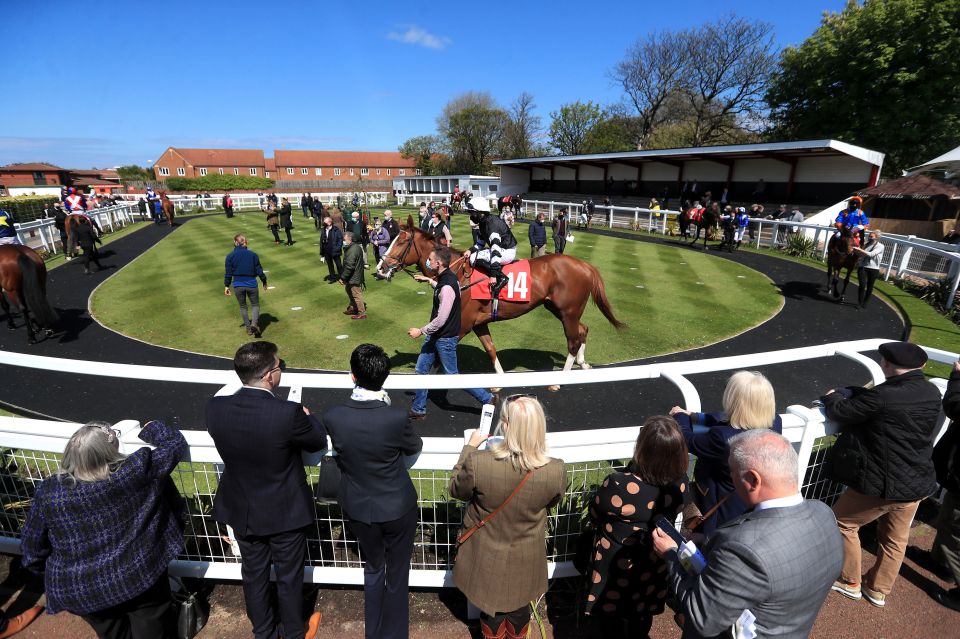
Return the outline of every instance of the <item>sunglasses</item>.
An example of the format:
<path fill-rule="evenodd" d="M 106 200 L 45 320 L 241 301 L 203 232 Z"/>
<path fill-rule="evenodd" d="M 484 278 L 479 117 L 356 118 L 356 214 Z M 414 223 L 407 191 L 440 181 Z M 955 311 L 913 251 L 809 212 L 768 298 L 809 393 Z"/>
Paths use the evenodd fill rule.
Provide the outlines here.
<path fill-rule="evenodd" d="M 515 394 L 506 397 L 504 401 L 504 406 L 508 405 L 512 402 L 518 399 L 523 398 L 531 398 L 536 400 L 537 396 L 533 394 L 525 393 Z"/>
<path fill-rule="evenodd" d="M 270 374 L 275 370 L 279 370 L 282 372 L 286 370 L 286 364 L 283 359 L 279 359 L 279 364 L 265 372 L 261 377 L 264 377 Z"/>
<path fill-rule="evenodd" d="M 118 440 L 120 439 L 121 433 L 119 429 L 116 429 L 105 426 L 99 425 L 95 427 L 108 435 L 112 435 Z"/>

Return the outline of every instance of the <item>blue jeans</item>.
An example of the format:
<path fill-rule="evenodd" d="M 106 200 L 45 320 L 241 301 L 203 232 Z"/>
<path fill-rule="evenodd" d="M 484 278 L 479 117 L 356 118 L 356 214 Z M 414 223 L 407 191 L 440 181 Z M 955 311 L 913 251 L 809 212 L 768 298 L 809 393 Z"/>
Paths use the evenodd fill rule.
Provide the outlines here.
<path fill-rule="evenodd" d="M 457 361 L 457 353 L 458 337 L 436 338 L 432 335 L 427 335 L 418 357 L 415 370 L 416 374 L 422 375 L 429 374 L 437 357 L 439 357 L 441 365 L 447 375 L 453 375 L 458 374 Z M 417 390 L 411 409 L 414 413 L 426 413 L 427 390 Z M 492 398 L 492 394 L 484 389 L 463 389 L 482 404 L 488 403 Z"/>

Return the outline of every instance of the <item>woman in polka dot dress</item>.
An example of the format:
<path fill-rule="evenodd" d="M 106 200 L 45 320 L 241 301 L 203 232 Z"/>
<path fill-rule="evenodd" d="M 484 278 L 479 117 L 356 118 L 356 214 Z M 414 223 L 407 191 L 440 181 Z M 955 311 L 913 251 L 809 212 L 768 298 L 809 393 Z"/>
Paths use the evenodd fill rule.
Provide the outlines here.
<path fill-rule="evenodd" d="M 688 455 L 683 436 L 675 420 L 666 416 L 653 416 L 645 422 L 638 437 L 632 461 L 626 472 L 613 472 L 602 482 L 590 507 L 590 515 L 597 528 L 592 564 L 587 573 L 590 582 L 585 612 L 594 617 L 608 639 L 619 637 L 643 638 L 648 636 L 654 615 L 662 613 L 669 589 L 667 566 L 652 550 L 651 532 L 655 522 L 661 515 L 673 523 L 688 497 L 687 482 Z"/>

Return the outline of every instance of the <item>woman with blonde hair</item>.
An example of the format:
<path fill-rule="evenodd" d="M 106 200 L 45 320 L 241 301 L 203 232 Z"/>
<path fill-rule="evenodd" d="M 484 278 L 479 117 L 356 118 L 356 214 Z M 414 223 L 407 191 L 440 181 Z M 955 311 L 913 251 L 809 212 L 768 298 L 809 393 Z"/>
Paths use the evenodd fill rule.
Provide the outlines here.
<path fill-rule="evenodd" d="M 154 420 L 141 429 L 138 438 L 156 448 L 142 447 L 128 456 L 120 452 L 118 433 L 106 422 L 91 422 L 79 428 L 67 443 L 58 472 L 38 484 L 22 533 L 23 566 L 32 572 L 44 575 L 47 613 L 68 611 L 82 617 L 102 637 L 166 638 L 174 634 L 167 566 L 182 550 L 186 508 L 169 475 L 188 449 L 182 433 Z"/>
<path fill-rule="evenodd" d="M 485 438 L 474 430 L 453 470 L 449 488 L 451 496 L 467 501 L 453 575 L 455 584 L 481 612 L 482 637 L 518 638 L 527 636 L 530 616 L 529 604 L 547 591 L 547 563 L 545 537 L 548 510 L 558 503 L 565 491 L 566 479 L 563 460 L 548 457 L 544 412 L 537 398 L 525 395 L 513 395 L 504 400 L 496 433 L 503 438 L 482 450 L 478 448 Z"/>
<path fill-rule="evenodd" d="M 738 371 L 729 378 L 722 399 L 723 413 L 699 413 L 688 411 L 677 405 L 669 411 L 681 428 L 690 453 L 697 457 L 694 473 L 694 501 L 704 515 L 712 511 L 716 514 L 707 518 L 696 531 L 708 536 L 720 525 L 746 512 L 748 506 L 735 494 L 729 467 L 729 439 L 746 429 L 769 428 L 778 433 L 782 433 L 782 421 L 776 410 L 775 394 L 772 386 L 765 376 L 755 371 Z"/>

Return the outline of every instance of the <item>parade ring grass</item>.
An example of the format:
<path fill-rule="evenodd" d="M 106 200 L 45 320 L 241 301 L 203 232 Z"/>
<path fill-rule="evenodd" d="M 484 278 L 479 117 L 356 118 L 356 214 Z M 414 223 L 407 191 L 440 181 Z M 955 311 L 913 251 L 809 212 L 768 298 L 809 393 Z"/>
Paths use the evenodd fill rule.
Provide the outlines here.
<path fill-rule="evenodd" d="M 400 272 L 390 283 L 373 280 L 373 258 L 367 276 L 368 320 L 356 322 L 342 313 L 348 303 L 342 285 L 326 283 L 327 267 L 318 260 L 318 235 L 311 222 L 295 214 L 294 246 L 275 246 L 262 213 L 249 211 L 230 219 L 219 216 L 192 219 L 103 283 L 93 293 L 89 308 L 97 321 L 115 331 L 150 344 L 231 358 L 238 347 L 250 339 L 242 329 L 236 298 L 223 296 L 223 266 L 234 235 L 243 232 L 262 261 L 271 289 L 260 294 L 263 338 L 279 344 L 285 361 L 292 367 L 337 370 L 347 370 L 350 353 L 358 343 L 369 342 L 380 344 L 391 357 L 395 371 L 412 371 L 421 342 L 407 337 L 407 328 L 423 326 L 428 320 L 432 304 L 429 285 L 417 283 Z M 603 275 L 614 313 L 629 327 L 617 332 L 590 302 L 582 320 L 590 329 L 585 358 L 592 364 L 620 362 L 705 346 L 748 330 L 772 317 L 782 307 L 782 296 L 765 275 L 728 260 L 677 247 L 583 233 L 576 231 L 565 252 L 594 264 Z M 546 309 L 538 308 L 525 316 L 490 326 L 505 370 L 547 370 L 564 365 L 567 344 L 560 324 Z M 492 367 L 477 338 L 471 333 L 462 341 L 458 357 L 462 372 L 491 372 Z M 470 235 L 465 216 L 457 215 L 452 225 L 455 246 L 467 247 Z M 517 223 L 518 257 L 528 256 L 527 225 Z"/>

